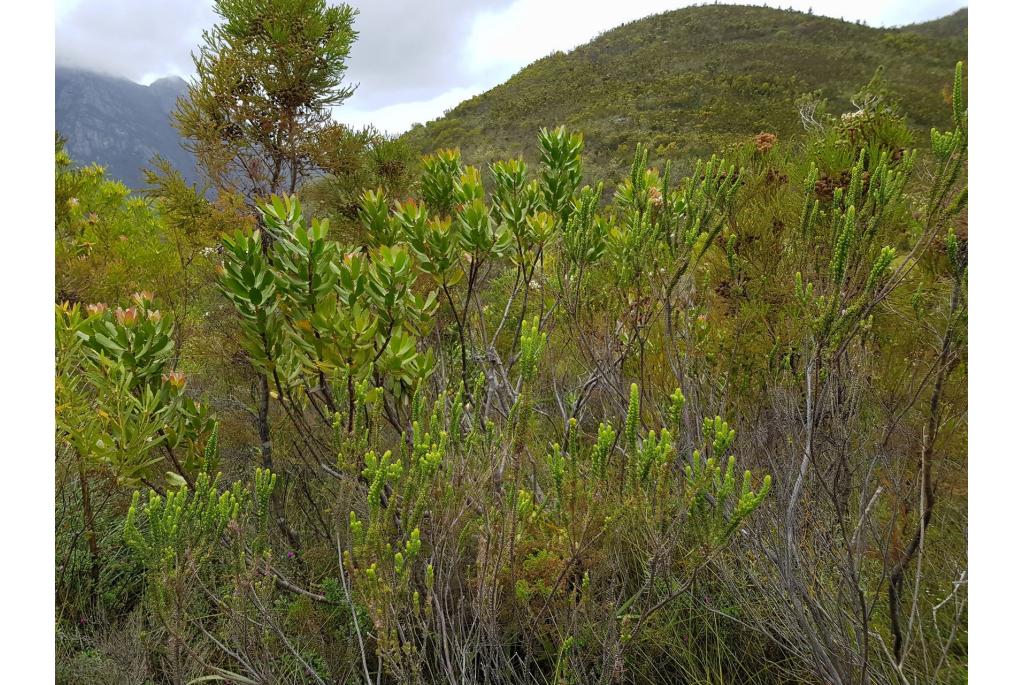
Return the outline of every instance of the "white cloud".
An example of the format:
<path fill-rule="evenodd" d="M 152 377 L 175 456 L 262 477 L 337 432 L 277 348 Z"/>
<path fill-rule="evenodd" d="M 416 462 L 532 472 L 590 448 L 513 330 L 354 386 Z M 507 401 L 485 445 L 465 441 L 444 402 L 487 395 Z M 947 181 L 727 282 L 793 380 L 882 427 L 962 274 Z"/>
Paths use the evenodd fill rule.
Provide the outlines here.
<path fill-rule="evenodd" d="M 61 0 L 56 6 L 56 63 L 61 65 L 78 67 L 140 81 L 168 75 L 188 76 L 192 70 L 190 52 L 200 43 L 202 30 L 211 26 L 217 19 L 209 2 L 177 2 L 173 0 Z"/>
<path fill-rule="evenodd" d="M 429 99 L 398 103 L 373 109 L 363 109 L 347 104 L 335 109 L 334 116 L 336 120 L 357 128 L 372 124 L 378 130 L 392 134 L 400 134 L 407 130 L 414 124 L 427 122 L 442 116 L 446 110 L 454 107 L 463 101 L 483 91 L 482 87 L 470 86 L 453 88 Z"/>
<path fill-rule="evenodd" d="M 478 13 L 467 41 L 468 59 L 472 69 L 481 73 L 502 72 L 507 76 L 526 65 L 557 50 L 569 50 L 590 40 L 599 34 L 626 22 L 693 3 L 682 3 L 678 0 L 633 0 L 629 2 L 585 3 L 560 0 L 519 0 L 506 9 Z"/>

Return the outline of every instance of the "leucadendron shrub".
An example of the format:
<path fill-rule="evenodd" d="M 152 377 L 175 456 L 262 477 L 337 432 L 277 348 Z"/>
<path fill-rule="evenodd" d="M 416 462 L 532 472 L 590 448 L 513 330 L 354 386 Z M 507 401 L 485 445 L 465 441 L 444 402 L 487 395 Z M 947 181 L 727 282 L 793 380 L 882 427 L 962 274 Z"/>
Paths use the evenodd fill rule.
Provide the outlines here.
<path fill-rule="evenodd" d="M 410 198 L 383 184 L 354 195 L 343 232 L 306 213 L 296 195 L 257 198 L 253 223 L 238 222 L 213 252 L 226 336 L 218 339 L 244 387 L 202 398 L 176 369 L 203 367 L 174 345 L 174 329 L 146 293 L 127 307 L 61 305 L 57 312 L 57 389 L 60 549 L 89 582 L 59 584 L 66 633 L 85 639 L 94 628 L 73 624 L 105 601 L 111 618 L 105 630 L 142 624 L 134 649 L 147 655 L 146 677 L 158 682 L 615 683 L 962 682 L 966 666 L 965 410 L 967 286 L 966 110 L 962 66 L 951 81 L 952 129 L 932 132 L 930 152 L 908 149 L 915 137 L 878 78 L 856 96 L 848 117 L 803 102 L 806 135 L 787 141 L 767 130 L 679 172 L 638 144 L 625 178 L 585 185 L 583 135 L 560 127 L 540 131 L 536 169 L 515 158 L 476 169 L 452 149 L 426 156 Z M 243 449 L 220 454 L 218 428 L 230 418 L 251 430 Z M 108 601 L 113 568 L 130 570 L 131 599 L 120 605 Z"/>

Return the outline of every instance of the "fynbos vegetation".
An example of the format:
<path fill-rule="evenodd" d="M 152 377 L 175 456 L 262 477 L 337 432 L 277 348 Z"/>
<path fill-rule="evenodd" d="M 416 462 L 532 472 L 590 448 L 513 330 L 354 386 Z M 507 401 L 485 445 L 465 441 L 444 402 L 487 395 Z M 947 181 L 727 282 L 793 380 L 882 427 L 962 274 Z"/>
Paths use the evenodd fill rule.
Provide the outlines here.
<path fill-rule="evenodd" d="M 196 60 L 199 73 L 176 116 L 212 186 L 194 189 L 164 163 L 139 199 L 94 168 L 74 169 L 57 143 L 56 482 L 58 681 L 82 683 L 884 683 L 967 682 L 966 532 L 967 113 L 963 65 L 949 66 L 949 124 L 925 140 L 911 127 L 880 76 L 863 87 L 846 114 L 832 115 L 811 96 L 789 106 L 805 132 L 785 138 L 763 130 L 677 171 L 651 165 L 649 145 L 640 140 L 624 177 L 585 185 L 584 134 L 562 127 L 539 131 L 535 165 L 516 158 L 467 167 L 456 149 L 439 150 L 417 162 L 402 142 L 328 123 L 329 107 L 338 103 L 354 12 L 322 1 L 225 0 Z"/>

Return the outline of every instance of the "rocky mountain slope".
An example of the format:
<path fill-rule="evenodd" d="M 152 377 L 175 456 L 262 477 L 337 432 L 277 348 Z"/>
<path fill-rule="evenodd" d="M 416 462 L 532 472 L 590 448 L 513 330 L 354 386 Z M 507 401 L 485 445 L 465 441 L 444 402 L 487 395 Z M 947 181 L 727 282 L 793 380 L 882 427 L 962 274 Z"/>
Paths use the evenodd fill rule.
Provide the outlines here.
<path fill-rule="evenodd" d="M 194 159 L 182 146 L 181 138 L 171 124 L 170 116 L 178 97 L 186 92 L 186 82 L 179 77 L 166 77 L 146 86 L 124 79 L 66 67 L 57 67 L 55 80 L 56 126 L 59 133 L 66 138 L 69 154 L 78 163 L 97 163 L 106 167 L 109 175 L 122 181 L 131 188 L 141 188 L 144 184 L 141 168 L 148 165 L 153 156 L 158 154 L 168 159 L 190 179 L 195 175 Z"/>

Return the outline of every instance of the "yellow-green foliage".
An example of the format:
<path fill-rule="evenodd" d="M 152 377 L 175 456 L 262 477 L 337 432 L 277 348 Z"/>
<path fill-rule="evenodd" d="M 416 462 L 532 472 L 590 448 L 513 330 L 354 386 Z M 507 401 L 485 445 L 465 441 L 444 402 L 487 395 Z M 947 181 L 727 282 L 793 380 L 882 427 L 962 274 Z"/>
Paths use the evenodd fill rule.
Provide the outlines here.
<path fill-rule="evenodd" d="M 175 269 L 172 248 L 161 239 L 160 219 L 147 201 L 133 196 L 123 184 L 105 178 L 102 167 L 94 165 L 77 169 L 64 149 L 63 142 L 58 139 L 55 156 L 55 192 L 56 288 L 59 300 L 86 302 L 116 302 L 126 300 L 130 293 L 152 287 L 154 279 L 169 278 Z"/>
<path fill-rule="evenodd" d="M 155 307 L 150 293 L 135 294 L 132 307 L 112 309 L 102 304 L 89 305 L 84 313 L 80 305 L 59 305 L 56 310 L 57 348 L 57 418 L 58 440 L 71 446 L 82 459 L 126 485 L 165 480 L 174 485 L 188 481 L 201 466 L 204 445 L 214 426 L 207 407 L 185 394 L 186 378 L 169 364 L 174 351 L 172 323 Z"/>
<path fill-rule="evenodd" d="M 879 77 L 855 94 L 855 112 L 835 117 L 811 101 L 802 112 L 815 122 L 800 138 L 753 132 L 720 154 L 686 160 L 682 177 L 651 164 L 653 139 L 627 150 L 618 183 L 588 185 L 584 137 L 569 127 L 540 129 L 534 166 L 519 158 L 470 167 L 450 148 L 424 157 L 415 197 L 396 199 L 394 187 L 345 189 L 344 231 L 306 213 L 296 194 L 260 196 L 250 220 L 231 220 L 240 204 L 211 205 L 167 176 L 152 198 L 165 229 L 181 236 L 192 220 L 229 229 L 213 254 L 219 291 L 213 324 L 196 326 L 189 346 L 176 346 L 177 328 L 148 292 L 104 305 L 57 307 L 58 497 L 82 518 L 59 515 L 60 549 L 89 574 L 87 584 L 59 584 L 64 630 L 96 599 L 83 589 L 113 587 L 111 530 L 131 548 L 131 571 L 148 589 L 149 601 L 131 600 L 145 623 L 153 681 L 203 677 L 244 682 L 957 682 L 966 667 L 964 501 L 966 337 L 966 112 L 962 66 L 951 83 L 952 131 L 931 133 L 931 152 L 913 151 L 914 133 Z M 747 7 L 718 30 L 745 44 L 768 29 L 753 20 L 776 14 Z M 807 18 L 770 30 L 866 36 L 874 31 Z M 58 229 L 58 254 L 83 247 L 67 216 Z M 242 479 L 222 488 L 217 468 Z M 233 450 L 219 447 L 230 420 Z M 162 273 L 139 262 L 140 279 Z M 217 362 L 195 352 L 215 348 Z"/>

